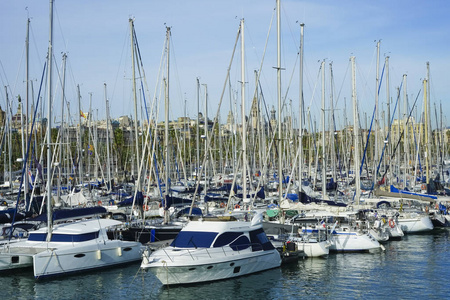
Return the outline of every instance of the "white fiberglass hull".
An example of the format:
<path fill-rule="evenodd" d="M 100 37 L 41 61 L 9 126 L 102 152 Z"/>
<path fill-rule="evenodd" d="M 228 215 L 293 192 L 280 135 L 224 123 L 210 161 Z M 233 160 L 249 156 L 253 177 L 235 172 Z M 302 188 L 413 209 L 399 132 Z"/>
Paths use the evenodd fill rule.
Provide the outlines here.
<path fill-rule="evenodd" d="M 66 247 L 58 249 L 41 252 L 33 256 L 33 261 L 34 277 L 39 278 L 50 276 L 60 275 L 83 271 L 87 271 L 97 269 L 111 267 L 122 264 L 139 261 L 141 258 L 141 244 L 136 242 L 109 241 L 102 245 L 95 244 L 82 247 Z"/>
<path fill-rule="evenodd" d="M 434 229 L 434 227 L 431 220 L 429 216 L 422 216 L 424 217 L 406 218 L 400 218 L 398 219 L 398 223 L 400 226 L 401 230 L 405 233 L 414 233 L 425 232 L 430 231 Z"/>
<path fill-rule="evenodd" d="M 389 227 L 388 229 L 389 237 L 393 239 L 401 239 L 404 235 L 404 233 L 400 227 L 400 226 L 397 222 L 394 227 Z"/>
<path fill-rule="evenodd" d="M 331 242 L 330 251 L 337 252 L 359 252 L 370 251 L 381 250 L 382 248 L 379 242 L 369 234 L 359 234 L 355 232 L 338 232 L 332 235 Z"/>
<path fill-rule="evenodd" d="M 152 272 L 163 285 L 188 284 L 219 280 L 231 278 L 250 274 L 274 268 L 279 267 L 281 263 L 281 259 L 279 253 L 276 249 L 265 251 L 250 252 L 245 250 L 238 253 L 227 253 L 220 248 L 216 251 L 209 249 L 185 250 L 178 250 L 176 255 L 169 257 L 167 253 L 171 253 L 171 250 L 159 250 L 153 253 L 150 258 L 145 251 L 141 268 Z"/>
<path fill-rule="evenodd" d="M 331 243 L 327 241 L 323 241 L 321 242 L 297 242 L 296 241 L 298 250 L 299 250 L 303 251 L 305 256 L 308 257 L 320 257 L 325 256 L 329 254 L 329 249 L 331 245 Z"/>

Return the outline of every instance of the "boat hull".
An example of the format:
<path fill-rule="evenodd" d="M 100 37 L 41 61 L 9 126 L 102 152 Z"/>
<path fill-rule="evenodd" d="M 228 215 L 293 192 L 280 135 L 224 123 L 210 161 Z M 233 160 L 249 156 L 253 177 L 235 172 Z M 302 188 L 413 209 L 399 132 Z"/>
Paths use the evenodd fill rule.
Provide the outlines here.
<path fill-rule="evenodd" d="M 193 260 L 189 263 L 177 262 L 175 258 L 173 262 L 169 257 L 155 261 L 148 260 L 144 257 L 141 268 L 149 271 L 154 274 L 163 285 L 173 285 L 197 283 L 227 279 L 246 275 L 274 268 L 279 267 L 281 263 L 280 255 L 276 249 L 268 251 L 263 251 L 249 255 L 247 254 L 242 255 L 224 256 L 219 262 L 217 258 L 202 259 L 192 253 Z"/>
<path fill-rule="evenodd" d="M 332 235 L 331 241 L 330 252 L 366 252 L 380 250 L 382 249 L 380 243 L 374 238 L 369 234 L 359 234 L 355 232 L 340 232 Z"/>
<path fill-rule="evenodd" d="M 398 219 L 398 222 L 402 231 L 405 233 L 417 233 L 430 231 L 434 229 L 434 227 L 431 220 L 428 216 L 422 216 L 424 217 L 410 218 L 406 218 Z"/>
<path fill-rule="evenodd" d="M 331 244 L 327 241 L 323 241 L 321 242 L 297 242 L 296 241 L 298 250 L 299 250 L 303 251 L 305 256 L 308 257 L 321 257 L 326 256 L 329 254 L 330 246 Z"/>
<path fill-rule="evenodd" d="M 47 250 L 39 253 L 33 256 L 33 263 L 34 275 L 36 279 L 52 276 L 67 275 L 67 274 L 104 268 L 111 267 L 122 264 L 139 261 L 141 258 L 141 244 L 136 242 L 111 241 L 100 246 L 96 245 L 90 245 L 85 247 L 69 248 L 63 248 L 52 250 Z"/>

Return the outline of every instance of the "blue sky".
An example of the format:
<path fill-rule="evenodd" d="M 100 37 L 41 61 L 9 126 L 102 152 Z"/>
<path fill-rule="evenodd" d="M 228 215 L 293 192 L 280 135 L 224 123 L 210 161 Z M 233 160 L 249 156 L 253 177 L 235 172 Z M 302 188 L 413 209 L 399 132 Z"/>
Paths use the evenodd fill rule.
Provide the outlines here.
<path fill-rule="evenodd" d="M 55 0 L 54 55 L 57 68 L 61 69 L 61 52 L 68 55 L 66 94 L 74 118 L 77 105 L 76 85 L 80 85 L 82 111 L 89 111 L 89 93 L 92 93 L 94 116 L 105 117 L 104 82 L 107 85 L 112 117 L 134 114 L 131 84 L 131 67 L 129 18 L 133 17 L 147 82 L 146 98 L 150 103 L 154 94 L 167 26 L 171 26 L 170 119 L 183 116 L 185 104 L 188 117 L 197 118 L 196 77 L 202 85 L 200 107 L 204 110 L 204 83 L 208 89 L 208 116 L 212 117 L 216 114 L 241 17 L 245 19 L 246 108 L 248 112 L 254 89 L 254 70 L 259 69 L 275 6 L 275 1 L 239 0 L 217 1 L 196 0 L 186 1 L 121 1 Z M 396 88 L 400 85 L 403 74 L 407 74 L 407 94 L 411 106 L 422 87 L 422 79 L 426 78 L 426 61 L 431 63 L 431 102 L 439 107 L 441 103 L 446 117 L 450 112 L 447 89 L 450 84 L 447 74 L 450 63 L 450 33 L 449 2 L 444 0 L 430 1 L 359 1 L 303 1 L 281 1 L 282 46 L 282 93 L 292 104 L 292 114 L 298 115 L 298 53 L 300 28 L 299 23 L 305 23 L 305 49 L 304 90 L 305 104 L 320 124 L 321 84 L 319 73 L 321 60 L 326 60 L 326 97 L 328 106 L 330 99 L 330 82 L 329 63 L 333 66 L 333 93 L 339 127 L 344 123 L 343 111 L 345 105 L 352 123 L 349 57 L 355 55 L 357 63 L 357 91 L 361 114 L 371 115 L 375 101 L 376 41 L 381 40 L 380 74 L 385 56 L 389 56 L 390 97 L 395 100 Z M 7 85 L 12 97 L 25 94 L 25 38 L 27 17 L 31 17 L 30 56 L 30 73 L 36 95 L 47 50 L 49 26 L 48 1 L 17 0 L 1 2 L 0 19 L 0 79 L 2 86 Z M 260 80 L 267 107 L 277 106 L 276 88 L 276 25 L 274 17 Z M 227 89 L 219 112 L 223 121 L 230 109 L 240 111 L 240 51 L 238 47 L 231 70 L 230 81 L 232 93 Z M 380 110 L 386 108 L 386 82 L 384 77 L 379 98 Z M 56 87 L 54 110 L 59 112 L 60 90 Z M 415 116 L 421 115 L 423 96 L 421 92 Z M 6 99 L 3 86 L 0 103 L 4 110 Z M 160 120 L 164 112 L 161 104 Z"/>

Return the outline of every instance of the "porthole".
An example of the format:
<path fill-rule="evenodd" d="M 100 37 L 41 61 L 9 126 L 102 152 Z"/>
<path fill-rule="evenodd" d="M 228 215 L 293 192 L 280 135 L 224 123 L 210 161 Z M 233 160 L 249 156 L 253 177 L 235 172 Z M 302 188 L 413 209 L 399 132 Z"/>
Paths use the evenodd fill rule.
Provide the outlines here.
<path fill-rule="evenodd" d="M 196 269 L 197 268 L 190 268 L 187 270 L 192 271 Z"/>
<path fill-rule="evenodd" d="M 127 248 L 123 248 L 123 251 L 130 251 L 133 249 L 130 247 L 125 247 Z"/>
<path fill-rule="evenodd" d="M 212 269 L 214 267 L 212 266 L 208 266 L 207 269 Z"/>
<path fill-rule="evenodd" d="M 82 253 L 74 255 L 75 258 L 81 258 L 85 256 L 85 254 Z"/>

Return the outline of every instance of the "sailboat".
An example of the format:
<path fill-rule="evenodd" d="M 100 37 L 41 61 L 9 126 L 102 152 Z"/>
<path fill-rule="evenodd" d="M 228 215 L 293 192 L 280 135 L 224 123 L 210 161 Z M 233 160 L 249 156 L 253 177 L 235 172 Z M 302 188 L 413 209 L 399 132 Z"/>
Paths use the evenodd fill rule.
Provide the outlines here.
<path fill-rule="evenodd" d="M 252 212 L 248 211 L 245 215 L 245 220 L 238 220 L 237 215 L 211 216 L 204 216 L 196 217 L 191 215 L 190 220 L 169 246 L 153 252 L 149 249 L 144 251 L 141 269 L 151 271 L 163 285 L 187 284 L 226 279 L 250 274 L 279 267 L 281 263 L 281 257 L 264 232 L 262 214 L 256 213 L 250 221 L 246 220 L 251 217 Z M 240 24 L 239 33 L 241 37 L 241 46 L 244 47 L 244 20 L 242 19 Z M 244 195 L 246 195 L 246 182 L 244 178 Z M 246 177 L 245 167 L 242 176 Z"/>
<path fill-rule="evenodd" d="M 47 226 L 29 233 L 28 239 L 12 243 L 6 243 L 0 251 L 0 270 L 4 270 L 33 267 L 35 279 L 53 276 L 66 275 L 71 273 L 85 271 L 118 265 L 140 260 L 142 245 L 138 242 L 130 242 L 108 237 L 107 228 L 122 225 L 120 221 L 98 218 L 54 225 L 53 220 L 51 197 L 51 163 L 52 159 L 51 146 L 51 135 L 47 134 L 47 161 L 48 165 L 47 188 Z M 47 62 L 48 68 L 48 108 L 47 131 L 49 133 L 51 129 L 52 69 L 53 0 L 50 0 L 50 35 Z"/>

